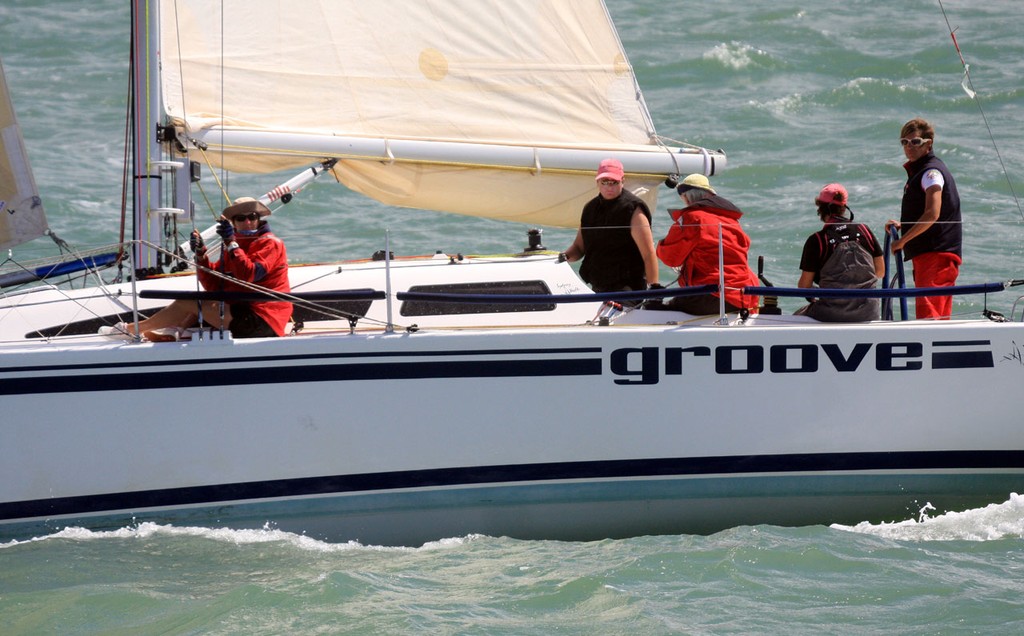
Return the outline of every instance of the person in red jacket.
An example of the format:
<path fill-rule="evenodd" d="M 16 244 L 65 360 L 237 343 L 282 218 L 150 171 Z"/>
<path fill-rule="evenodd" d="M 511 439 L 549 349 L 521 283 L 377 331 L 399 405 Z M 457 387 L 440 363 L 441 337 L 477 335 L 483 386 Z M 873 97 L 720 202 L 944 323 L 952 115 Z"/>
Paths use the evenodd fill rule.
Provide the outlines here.
<path fill-rule="evenodd" d="M 759 297 L 742 294 L 742 287 L 759 285 L 757 277 L 748 265 L 749 238 L 738 223 L 743 213 L 728 200 L 718 195 L 703 174 L 690 174 L 677 187 L 678 193 L 687 205 L 682 209 L 668 210 L 674 222 L 667 234 L 657 245 L 657 255 L 664 264 L 679 270 L 679 286 L 720 285 L 719 248 L 721 243 L 724 268 L 725 310 L 731 312 L 747 309 L 756 309 Z M 718 314 L 720 307 L 720 293 L 716 291 L 710 294 L 672 298 L 664 303 L 668 308 L 696 315 Z"/>
<path fill-rule="evenodd" d="M 272 233 L 266 217 L 272 213 L 265 205 L 255 199 L 243 197 L 224 209 L 216 230 L 224 242 L 220 261 L 210 263 L 200 233 L 194 229 L 190 243 L 196 256 L 198 279 L 207 291 L 252 292 L 254 285 L 285 294 L 290 293 L 286 250 L 283 242 Z M 292 302 L 268 298 L 267 300 L 224 302 L 222 320 L 220 301 L 208 300 L 202 302 L 202 320 L 215 328 L 228 328 L 234 338 L 246 338 L 283 336 L 292 313 Z M 176 339 L 157 332 L 169 328 L 180 330 L 199 324 L 199 312 L 195 300 L 176 300 L 152 316 L 139 322 L 137 330 L 151 340 Z M 101 328 L 100 333 L 111 335 L 136 333 L 134 324 L 119 323 L 113 327 Z"/>

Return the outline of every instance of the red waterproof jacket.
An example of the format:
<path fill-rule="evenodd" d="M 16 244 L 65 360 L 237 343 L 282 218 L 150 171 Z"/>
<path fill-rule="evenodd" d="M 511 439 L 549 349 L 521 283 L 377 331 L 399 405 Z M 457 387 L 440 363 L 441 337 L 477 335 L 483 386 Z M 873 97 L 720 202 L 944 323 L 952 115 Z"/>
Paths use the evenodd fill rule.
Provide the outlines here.
<path fill-rule="evenodd" d="M 235 240 L 240 247 L 223 256 L 223 262 L 210 263 L 204 254 L 198 260 L 200 265 L 227 274 L 240 281 L 254 284 L 283 293 L 290 293 L 287 258 L 284 243 L 270 231 L 269 225 L 263 222 L 255 235 L 247 236 L 236 233 Z M 292 303 L 285 301 L 255 301 L 249 303 L 252 311 L 265 321 L 278 336 L 283 336 L 292 314 Z M 251 292 L 248 288 L 200 269 L 198 275 L 201 284 L 207 291 Z"/>
<path fill-rule="evenodd" d="M 709 193 L 707 197 L 696 202 L 683 209 L 668 210 L 674 222 L 665 238 L 658 243 L 657 254 L 660 260 L 669 267 L 680 268 L 680 286 L 692 286 L 719 283 L 719 226 L 721 226 L 724 255 L 724 280 L 726 288 L 726 300 L 736 307 L 757 308 L 759 298 L 755 296 L 743 295 L 741 289 L 745 286 L 759 286 L 758 278 L 748 265 L 748 254 L 750 239 L 742 229 L 739 222 L 742 212 L 726 199 Z"/>

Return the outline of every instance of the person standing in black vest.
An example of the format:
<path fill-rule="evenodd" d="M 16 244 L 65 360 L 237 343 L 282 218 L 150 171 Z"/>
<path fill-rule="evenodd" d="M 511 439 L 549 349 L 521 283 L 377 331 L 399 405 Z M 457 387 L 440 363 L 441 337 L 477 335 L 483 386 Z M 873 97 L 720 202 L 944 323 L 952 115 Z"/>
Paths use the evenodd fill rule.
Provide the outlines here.
<path fill-rule="evenodd" d="M 569 263 L 583 258 L 579 275 L 596 292 L 641 291 L 649 288 L 659 288 L 659 267 L 654 247 L 650 209 L 644 201 L 624 188 L 624 167 L 617 159 L 605 159 L 600 163 L 596 177 L 599 193 L 584 206 L 578 231 L 574 241 L 564 253 Z"/>
<path fill-rule="evenodd" d="M 904 259 L 913 263 L 914 284 L 918 287 L 942 287 L 955 285 L 962 259 L 962 221 L 959 196 L 954 179 L 943 161 L 933 154 L 934 128 L 922 118 L 915 118 L 906 123 L 901 130 L 901 142 L 907 161 L 904 165 L 908 178 L 904 188 L 900 221 L 890 220 L 886 226 L 887 232 L 890 225 L 901 229 L 901 237 L 891 244 L 892 252 L 903 250 Z M 915 298 L 916 318 L 948 319 L 952 312 L 952 296 Z"/>

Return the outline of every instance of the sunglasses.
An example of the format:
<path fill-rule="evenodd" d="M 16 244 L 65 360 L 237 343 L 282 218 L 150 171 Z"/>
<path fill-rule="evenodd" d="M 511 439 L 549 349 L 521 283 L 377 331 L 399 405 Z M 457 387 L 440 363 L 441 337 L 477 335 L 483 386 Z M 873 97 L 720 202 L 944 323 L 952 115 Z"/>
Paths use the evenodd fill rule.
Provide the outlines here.
<path fill-rule="evenodd" d="M 901 145 L 905 147 L 907 146 L 918 147 L 931 140 L 918 137 L 911 139 L 905 138 L 901 138 L 900 141 Z"/>
<path fill-rule="evenodd" d="M 253 213 L 235 215 L 231 217 L 231 220 L 238 223 L 248 220 L 249 221 L 255 221 L 259 219 L 260 215 L 255 212 L 251 212 Z"/>
<path fill-rule="evenodd" d="M 620 184 L 621 182 L 616 180 L 608 179 L 603 179 L 598 182 L 600 186 L 615 186 Z"/>

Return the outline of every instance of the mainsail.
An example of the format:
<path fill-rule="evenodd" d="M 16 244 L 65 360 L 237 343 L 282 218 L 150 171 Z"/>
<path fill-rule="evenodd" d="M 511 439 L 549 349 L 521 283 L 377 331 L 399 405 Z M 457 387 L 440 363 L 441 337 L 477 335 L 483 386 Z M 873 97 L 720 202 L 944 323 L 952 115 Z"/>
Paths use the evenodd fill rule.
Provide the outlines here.
<path fill-rule="evenodd" d="M 20 129 L 17 123 L 8 90 L 2 64 L 0 62 L 0 249 L 6 249 L 34 239 L 46 233 L 48 227 L 44 211 L 31 170 Z"/>
<path fill-rule="evenodd" d="M 710 174 L 724 165 L 724 155 L 695 148 L 670 148 L 660 145 L 644 100 L 604 3 L 600 0 L 305 0 L 298 2 L 279 0 L 161 0 L 160 20 L 163 106 L 186 147 L 205 144 L 202 160 L 231 171 L 268 172 L 289 169 L 327 158 L 339 158 L 334 174 L 348 187 L 387 204 L 439 210 L 543 225 L 576 226 L 582 204 L 594 195 L 593 173 L 601 159 L 614 155 L 625 163 L 630 188 L 647 187 L 646 199 L 653 205 L 663 175 L 691 172 Z"/>

